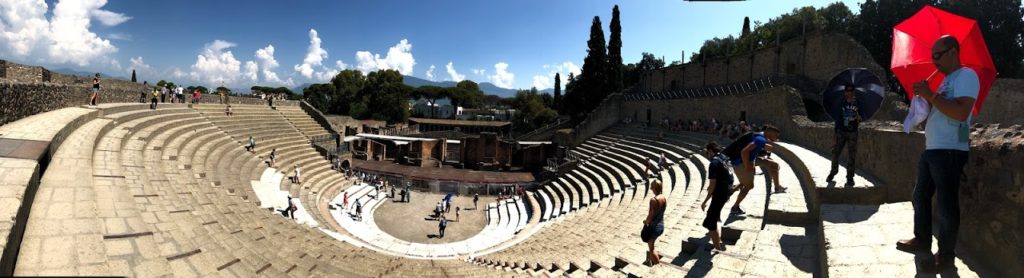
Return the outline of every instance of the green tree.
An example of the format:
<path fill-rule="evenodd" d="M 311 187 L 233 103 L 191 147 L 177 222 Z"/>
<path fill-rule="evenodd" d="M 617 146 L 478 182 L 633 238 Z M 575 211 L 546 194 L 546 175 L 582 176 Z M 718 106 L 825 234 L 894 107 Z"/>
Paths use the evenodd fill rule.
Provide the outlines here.
<path fill-rule="evenodd" d="M 641 60 L 637 64 L 638 69 L 642 71 L 646 71 L 663 68 L 665 66 L 665 62 L 660 58 L 655 57 L 652 53 L 643 52 Z"/>
<path fill-rule="evenodd" d="M 982 1 L 942 1 L 938 7 L 948 10 L 959 15 L 977 20 L 980 29 L 1000 77 L 1024 78 L 1024 70 L 1022 66 L 1024 62 L 1024 9 L 1020 0 L 986 0 Z"/>
<path fill-rule="evenodd" d="M 137 83 L 136 72 L 133 68 L 131 76 L 131 82 L 136 83 Z"/>
<path fill-rule="evenodd" d="M 349 110 L 360 110 L 360 115 L 353 115 L 361 118 L 371 118 L 386 121 L 390 123 L 403 122 L 407 120 L 409 116 L 409 101 L 412 88 L 402 83 L 403 77 L 398 71 L 392 70 L 381 70 L 367 74 L 367 79 L 366 86 L 361 90 L 357 99 L 361 102 L 365 102 L 365 105 L 352 106 Z"/>
<path fill-rule="evenodd" d="M 453 105 L 460 106 L 467 108 L 477 108 L 481 107 L 483 103 L 484 94 L 475 81 L 467 80 L 463 80 L 456 84 L 456 89 L 452 91 L 450 95 Z"/>
<path fill-rule="evenodd" d="M 332 107 L 333 99 L 336 95 L 335 91 L 336 91 L 334 84 L 327 83 L 329 84 L 313 84 L 307 87 L 303 91 L 303 95 L 309 104 L 321 111 L 328 113 L 334 112 L 335 107 Z"/>
<path fill-rule="evenodd" d="M 159 80 L 156 84 L 157 87 L 162 87 L 166 86 L 167 82 L 168 81 L 163 80 Z"/>
<path fill-rule="evenodd" d="M 619 9 L 618 5 L 614 5 L 612 13 L 612 16 L 609 27 L 610 33 L 607 49 L 608 53 L 607 76 L 607 87 L 611 90 L 607 93 L 613 93 L 621 91 L 623 88 L 623 71 L 622 73 L 623 62 L 621 54 L 622 43 L 621 34 L 621 28 L 619 16 Z"/>
<path fill-rule="evenodd" d="M 553 103 L 552 107 L 557 111 L 561 111 L 562 96 L 561 95 L 561 86 L 560 73 L 556 73 L 555 77 L 554 78 L 554 86 L 553 91 L 554 89 Z"/>
<path fill-rule="evenodd" d="M 443 99 L 449 97 L 449 89 L 440 87 L 438 86 L 426 85 L 415 88 L 412 92 L 410 96 L 416 99 L 425 99 L 429 104 L 431 109 L 429 117 L 436 117 L 436 105 L 438 100 Z"/>
<path fill-rule="evenodd" d="M 582 71 L 578 79 L 579 90 L 573 90 L 573 95 L 571 103 L 579 103 L 583 105 L 573 105 L 568 114 L 573 116 L 578 119 L 584 117 L 587 112 L 595 108 L 609 93 L 609 89 L 607 86 L 607 55 L 603 30 L 599 16 L 595 16 L 593 19 L 590 32 L 590 37 L 587 43 L 588 47 L 588 53 L 584 60 Z"/>
<path fill-rule="evenodd" d="M 517 132 L 522 133 L 526 133 L 554 121 L 558 116 L 557 112 L 545 105 L 543 95 L 539 95 L 535 87 L 530 90 L 519 90 L 512 99 L 512 107 L 518 111 L 514 119 L 514 127 Z M 549 96 L 551 95 L 543 94 Z"/>
<path fill-rule="evenodd" d="M 350 111 L 351 106 L 357 99 L 361 90 L 366 86 L 367 79 L 359 70 L 343 70 L 333 77 L 331 82 L 336 89 L 335 94 L 330 105 L 332 113 L 344 115 L 354 115 Z"/>
<path fill-rule="evenodd" d="M 741 38 L 746 36 L 751 33 L 750 25 L 750 21 L 749 17 L 744 17 L 743 24 L 741 31 Z"/>

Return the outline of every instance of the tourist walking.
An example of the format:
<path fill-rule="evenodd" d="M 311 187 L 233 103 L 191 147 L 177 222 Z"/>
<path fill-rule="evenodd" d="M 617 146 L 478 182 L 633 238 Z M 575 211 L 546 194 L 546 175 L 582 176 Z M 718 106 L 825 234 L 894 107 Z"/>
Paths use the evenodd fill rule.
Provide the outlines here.
<path fill-rule="evenodd" d="M 932 197 L 936 196 L 935 211 L 937 215 L 938 229 L 936 235 L 938 242 L 938 251 L 934 256 L 934 267 L 936 272 L 940 272 L 953 266 L 956 245 L 960 221 L 959 186 L 970 148 L 970 134 L 971 112 L 979 92 L 980 86 L 978 75 L 974 70 L 962 66 L 960 62 L 960 46 L 955 37 L 947 35 L 938 39 L 932 46 L 932 59 L 937 69 L 946 76 L 939 87 L 938 92 L 931 92 L 926 79 L 913 85 L 914 93 L 927 101 L 932 107 L 925 127 L 926 147 L 918 163 L 917 178 L 912 200 L 914 211 L 914 238 L 897 242 L 897 249 L 912 252 L 930 252 L 932 236 Z"/>
<path fill-rule="evenodd" d="M 655 180 L 651 185 L 651 190 L 655 195 L 650 199 L 649 211 L 647 217 L 643 222 L 644 226 L 641 232 L 641 239 L 648 244 L 649 250 L 647 254 L 647 258 L 644 265 L 655 265 L 659 263 L 661 257 L 657 253 L 654 245 L 657 239 L 664 231 L 664 225 L 663 220 L 664 214 L 667 204 L 667 200 L 662 193 L 663 187 L 661 181 Z"/>
<path fill-rule="evenodd" d="M 709 235 L 713 243 L 713 247 L 721 251 L 725 250 L 720 237 L 719 223 L 722 209 L 730 197 L 733 191 L 732 187 L 734 181 L 729 158 L 719 152 L 722 150 L 718 143 L 711 141 L 705 147 L 705 154 L 711 161 L 708 168 L 708 193 L 701 205 L 701 210 L 705 209 L 709 200 L 711 201 L 711 206 L 706 211 L 707 215 L 701 225 L 709 230 Z"/>
<path fill-rule="evenodd" d="M 827 177 L 827 182 L 832 182 L 833 178 L 838 172 L 839 158 L 845 145 L 848 151 L 848 160 L 846 172 L 846 182 L 845 186 L 849 187 L 854 185 L 853 179 L 855 171 L 859 124 L 862 120 L 859 111 L 860 110 L 856 100 L 856 94 L 854 85 L 846 85 L 844 89 L 845 100 L 837 112 L 832 115 L 838 115 L 835 124 L 835 137 L 832 152 L 832 160 L 830 173 Z"/>
<path fill-rule="evenodd" d="M 347 208 L 349 202 L 348 199 L 348 193 L 346 190 L 343 194 L 343 203 L 342 208 L 345 209 Z"/>
<path fill-rule="evenodd" d="M 460 213 L 461 209 L 460 207 L 456 207 L 456 222 L 459 222 L 460 217 Z"/>
<path fill-rule="evenodd" d="M 479 193 L 474 193 L 473 202 L 474 206 L 474 210 L 476 210 L 478 209 Z"/>
<path fill-rule="evenodd" d="M 295 213 L 297 210 L 297 206 L 293 203 L 292 199 L 294 199 L 290 196 L 288 196 L 288 207 L 287 209 L 292 220 L 293 219 L 294 221 L 295 217 Z"/>
<path fill-rule="evenodd" d="M 445 230 L 448 223 L 444 216 L 442 216 L 440 217 L 439 226 L 439 238 L 443 238 L 445 233 Z"/>
<path fill-rule="evenodd" d="M 157 107 L 159 95 L 159 89 L 156 87 L 154 87 L 152 92 L 151 95 L 151 99 L 150 108 L 151 110 L 155 110 Z"/>
<path fill-rule="evenodd" d="M 100 97 L 100 91 L 102 87 L 100 83 L 101 82 L 100 75 L 99 73 L 96 73 L 94 78 L 93 80 L 90 97 L 88 103 L 92 106 L 96 106 L 98 101 Z"/>
<path fill-rule="evenodd" d="M 225 109 L 225 112 L 226 116 L 233 116 L 233 110 L 231 105 L 229 104 L 228 104 Z"/>
<path fill-rule="evenodd" d="M 161 87 L 161 92 L 160 103 L 166 103 L 166 99 L 169 92 L 169 86 L 166 85 Z"/>
<path fill-rule="evenodd" d="M 184 98 L 183 91 L 184 93 L 184 88 L 180 86 L 176 86 L 175 90 L 174 91 L 176 100 L 177 98 L 178 103 L 184 103 Z"/>
<path fill-rule="evenodd" d="M 250 152 L 254 152 L 256 143 L 254 138 L 250 135 L 248 139 L 248 145 L 246 146 L 245 147 L 246 150 Z"/>
<path fill-rule="evenodd" d="M 146 102 L 146 98 L 149 92 L 148 83 L 149 82 L 144 81 L 143 88 L 140 92 L 139 104 L 140 103 L 144 103 Z"/>
<path fill-rule="evenodd" d="M 301 184 L 301 179 L 300 177 L 301 171 L 298 163 L 294 167 L 294 174 L 293 179 L 294 183 L 299 184 Z"/>
<path fill-rule="evenodd" d="M 275 167 L 276 159 L 276 148 L 273 148 L 271 152 L 268 157 L 269 163 L 271 168 Z"/>
<path fill-rule="evenodd" d="M 357 221 L 361 221 L 362 219 L 362 204 L 360 200 L 358 198 L 355 203 L 356 215 Z"/>
<path fill-rule="evenodd" d="M 737 215 L 746 213 L 740 207 L 742 202 L 753 187 L 755 170 L 754 166 L 759 166 L 766 169 L 775 184 L 775 193 L 784 193 L 786 188 L 778 184 L 778 164 L 772 161 L 765 159 L 758 159 L 758 157 L 763 151 L 770 152 L 773 147 L 769 142 L 776 142 L 780 134 L 780 130 L 770 125 L 765 125 L 764 132 L 754 133 L 748 133 L 738 138 L 722 151 L 730 159 L 735 173 L 739 181 L 741 190 L 739 195 L 731 210 L 731 214 Z"/>

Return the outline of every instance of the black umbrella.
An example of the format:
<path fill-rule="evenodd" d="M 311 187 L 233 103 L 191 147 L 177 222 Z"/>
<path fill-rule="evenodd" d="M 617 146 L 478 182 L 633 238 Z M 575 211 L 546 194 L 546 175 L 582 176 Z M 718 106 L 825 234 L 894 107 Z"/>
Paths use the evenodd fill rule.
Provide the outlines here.
<path fill-rule="evenodd" d="M 823 101 L 822 105 L 833 119 L 837 119 L 841 117 L 841 107 L 845 100 L 844 90 L 847 85 L 854 85 L 856 93 L 856 99 L 862 119 L 866 121 L 879 110 L 884 98 L 885 90 L 880 79 L 869 70 L 862 68 L 851 68 L 841 72 L 831 79 L 823 94 Z"/>

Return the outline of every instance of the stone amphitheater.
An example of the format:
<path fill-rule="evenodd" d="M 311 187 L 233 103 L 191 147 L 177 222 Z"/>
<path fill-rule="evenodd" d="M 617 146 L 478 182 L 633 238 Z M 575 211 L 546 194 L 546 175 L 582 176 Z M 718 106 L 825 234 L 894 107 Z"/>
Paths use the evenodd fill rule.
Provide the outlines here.
<path fill-rule="evenodd" d="M 896 251 L 895 240 L 911 236 L 913 209 L 909 202 L 916 160 L 923 148 L 923 133 L 900 133 L 883 121 L 870 123 L 862 131 L 862 169 L 857 169 L 855 188 L 837 187 L 823 180 L 831 161 L 827 155 L 831 125 L 808 119 L 801 84 L 776 77 L 795 59 L 819 59 L 811 48 L 833 39 L 814 39 L 774 52 L 776 69 L 754 74 L 759 63 L 748 61 L 749 73 L 742 79 L 729 74 L 731 63 L 725 62 L 725 77 L 717 81 L 687 82 L 696 67 L 717 67 L 716 61 L 679 70 L 679 89 L 651 85 L 672 73 L 646 74 L 644 87 L 610 97 L 580 125 L 552 132 L 555 143 L 570 147 L 573 160 L 557 177 L 529 190 L 526 196 L 485 204 L 486 224 L 480 232 L 456 243 L 424 244 L 397 239 L 376 226 L 373 212 L 382 202 L 371 194 L 371 187 L 331 169 L 330 163 L 310 143 L 312 138 L 337 132 L 320 114 L 302 102 L 282 101 L 271 107 L 251 98 L 232 98 L 235 116 L 224 116 L 224 106 L 209 100 L 197 105 L 163 104 L 155 110 L 134 102 L 138 86 L 109 93 L 104 104 L 84 107 L 84 84 L 58 84 L 48 80 L 4 76 L 1 99 L 16 98 L 26 90 L 59 96 L 30 102 L 4 103 L 6 116 L 0 132 L 0 212 L 3 218 L 0 275 L 142 276 L 459 277 L 593 276 L 598 277 L 906 277 L 919 275 L 922 256 Z M 1012 277 L 1024 272 L 1021 229 L 1024 224 L 1024 134 L 1021 127 L 983 121 L 975 126 L 966 182 L 961 187 L 962 222 L 956 269 L 940 275 L 970 277 Z M 708 160 L 701 155 L 702 144 L 719 136 L 662 129 L 621 120 L 639 114 L 686 119 L 735 117 L 734 111 L 746 109 L 747 117 L 781 126 L 785 133 L 775 149 L 781 167 L 780 182 L 791 189 L 782 195 L 767 192 L 766 177 L 759 178 L 743 206 L 747 215 L 722 217 L 727 252 L 708 251 L 700 199 L 706 194 Z M 665 153 L 672 163 L 658 178 L 667 186 L 666 230 L 656 243 L 663 262 L 652 267 L 643 264 L 646 247 L 638 238 L 652 193 L 643 178 L 644 162 Z M 344 193 L 365 205 L 363 221 L 354 221 L 334 206 Z M 277 165 L 304 165 L 302 185 L 287 182 L 287 168 L 271 168 L 265 162 L 271 149 L 278 151 Z M 293 221 L 274 210 L 287 206 L 286 196 L 293 196 L 299 209 Z M 992 96 L 997 99 L 1011 90 L 1015 80 L 999 80 Z M 833 67 L 879 67 L 861 59 Z M 259 140 L 255 152 L 244 150 L 250 135 Z M 789 74 L 815 78 L 799 67 Z M 787 59 L 784 53 L 805 53 Z"/>

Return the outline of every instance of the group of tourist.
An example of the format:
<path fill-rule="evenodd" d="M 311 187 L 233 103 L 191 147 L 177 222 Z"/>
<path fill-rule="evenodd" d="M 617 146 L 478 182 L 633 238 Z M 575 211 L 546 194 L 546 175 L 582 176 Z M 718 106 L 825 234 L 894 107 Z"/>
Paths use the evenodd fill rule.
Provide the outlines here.
<path fill-rule="evenodd" d="M 913 84 L 913 93 L 929 104 L 928 118 L 925 128 L 925 150 L 917 164 L 917 177 L 912 196 L 914 211 L 913 238 L 898 241 L 895 248 L 907 252 L 930 255 L 923 267 L 929 271 L 941 272 L 953 267 L 956 254 L 955 249 L 960 222 L 959 187 L 970 150 L 970 130 L 971 114 L 980 89 L 977 72 L 960 64 L 960 46 L 955 37 L 947 35 L 938 39 L 932 46 L 932 62 L 940 72 L 946 76 L 936 91 L 931 90 L 926 79 Z M 712 243 L 707 249 L 725 250 L 718 223 L 722 210 L 734 191 L 741 191 L 731 210 L 731 215 L 745 214 L 739 206 L 753 186 L 754 165 L 767 170 L 771 180 L 775 180 L 775 193 L 786 192 L 778 183 L 778 165 L 768 157 L 781 132 L 770 124 L 760 128 L 750 127 L 741 121 L 735 126 L 727 125 L 717 132 L 734 139 L 733 143 L 723 149 L 717 142 L 709 142 L 704 147 L 704 154 L 710 161 L 707 172 L 708 192 L 701 204 L 701 209 L 707 209 L 707 216 L 701 225 L 708 229 Z M 831 167 L 826 181 L 830 183 L 838 173 L 839 158 L 844 148 L 849 156 L 846 172 L 846 187 L 854 186 L 859 125 L 863 121 L 857 99 L 855 86 L 848 85 L 843 88 L 845 101 L 834 112 L 835 120 Z M 664 230 L 663 219 L 667 201 L 662 194 L 662 183 L 657 180 L 650 184 L 653 194 L 640 238 L 649 245 L 646 264 L 657 264 L 660 258 L 653 248 L 657 238 Z M 938 253 L 931 254 L 932 234 L 938 239 Z M 706 131 L 709 126 L 692 121 L 689 126 Z M 932 230 L 933 212 L 937 215 L 938 229 Z M 746 130 L 760 130 L 760 132 L 746 132 Z M 734 175 L 739 184 L 734 186 Z M 718 124 L 713 118 L 710 123 Z"/>
<path fill-rule="evenodd" d="M 713 242 L 713 247 L 718 250 L 725 250 L 721 242 L 718 224 L 721 211 L 733 192 L 740 191 L 739 195 L 731 210 L 729 215 L 740 215 L 745 214 L 741 207 L 742 202 L 753 187 L 755 171 L 755 165 L 765 170 L 769 176 L 770 184 L 774 182 L 774 193 L 785 193 L 787 189 L 779 184 L 779 164 L 768 157 L 773 147 L 770 143 L 777 141 L 781 131 L 774 126 L 766 125 L 762 130 L 745 134 L 739 137 L 724 149 L 716 142 L 712 141 L 704 146 L 704 154 L 710 161 L 707 178 L 709 182 L 708 194 L 701 206 L 705 210 L 708 201 L 711 200 L 711 206 L 707 211 L 707 215 L 702 225 L 709 230 L 709 234 Z M 649 249 L 645 264 L 652 265 L 659 263 L 660 257 L 655 250 L 654 243 L 664 230 L 663 216 L 668 201 L 663 194 L 663 185 L 660 178 L 656 178 L 653 182 L 649 182 L 650 189 L 654 194 L 650 201 L 649 212 L 644 222 L 644 227 L 641 233 L 641 239 L 648 244 Z M 669 162 L 663 152 L 654 164 L 651 159 L 645 159 L 646 163 L 644 172 L 645 178 L 660 177 L 660 172 L 666 169 Z M 733 186 L 733 174 L 739 182 L 738 186 Z"/>

